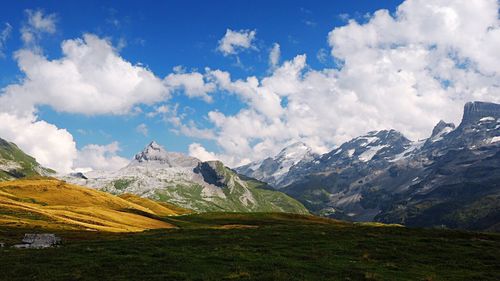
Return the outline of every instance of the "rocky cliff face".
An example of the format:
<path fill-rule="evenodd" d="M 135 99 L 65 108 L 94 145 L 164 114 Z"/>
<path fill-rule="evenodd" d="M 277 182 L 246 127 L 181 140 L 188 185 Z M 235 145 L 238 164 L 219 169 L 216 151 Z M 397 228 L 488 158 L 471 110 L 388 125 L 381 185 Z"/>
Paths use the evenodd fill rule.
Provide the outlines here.
<path fill-rule="evenodd" d="M 469 102 L 465 105 L 464 110 L 463 118 L 461 124 L 461 125 L 465 126 L 469 124 L 474 124 L 481 120 L 481 119 L 491 117 L 496 119 L 500 118 L 500 104 L 481 102 L 475 101 L 477 102 Z"/>

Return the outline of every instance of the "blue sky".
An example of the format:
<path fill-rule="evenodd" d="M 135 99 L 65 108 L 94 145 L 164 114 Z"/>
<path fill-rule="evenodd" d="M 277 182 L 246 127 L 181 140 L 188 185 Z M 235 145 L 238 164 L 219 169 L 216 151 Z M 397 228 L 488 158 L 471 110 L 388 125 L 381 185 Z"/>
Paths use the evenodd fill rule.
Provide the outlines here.
<path fill-rule="evenodd" d="M 283 112 L 275 116 L 266 107 L 271 103 L 255 101 L 260 97 L 250 97 L 242 91 L 219 84 L 206 93 L 212 98 L 211 102 L 184 93 L 182 89 L 170 90 L 169 98 L 157 99 L 152 102 L 136 102 L 128 112 L 118 114 L 114 111 L 82 114 L 82 110 L 72 111 L 49 102 L 34 103 L 36 110 L 30 113 L 39 121 L 44 121 L 70 133 L 79 152 L 89 145 L 107 145 L 116 141 L 121 150 L 105 151 L 106 156 L 131 157 L 152 139 L 156 140 L 170 150 L 191 153 L 197 148 L 202 148 L 200 155 L 208 155 L 235 163 L 252 160 L 277 151 L 284 145 L 297 141 L 303 141 L 322 152 L 357 134 L 373 129 L 398 128 L 414 138 L 425 135 L 439 119 L 458 119 L 461 103 L 474 97 L 494 101 L 497 97 L 488 91 L 484 94 L 460 93 L 460 99 L 451 97 L 453 74 L 439 76 L 428 70 L 438 64 L 423 66 L 417 72 L 414 65 L 398 59 L 393 51 L 405 51 L 403 55 L 414 56 L 407 51 L 417 45 L 428 51 L 430 46 L 437 46 L 435 57 L 449 58 L 448 54 L 441 52 L 441 45 L 456 51 L 459 60 L 475 60 L 480 67 L 482 58 L 464 50 L 463 44 L 452 38 L 447 42 L 431 34 L 433 30 L 425 27 L 425 23 L 435 23 L 438 31 L 441 24 L 452 18 L 449 14 L 438 13 L 445 2 L 437 0 L 434 6 L 423 4 L 422 0 L 410 0 L 401 7 L 403 17 L 394 13 L 402 1 L 254 1 L 12 1 L 5 3 L 0 11 L 0 28 L 10 26 L 10 33 L 0 46 L 3 56 L 0 60 L 0 88 L 22 83 L 26 73 L 18 66 L 19 58 L 14 55 L 20 50 L 27 49 L 44 57 L 47 62 L 56 61 L 62 57 L 61 45 L 63 41 L 82 39 L 84 34 L 92 34 L 113 46 L 117 56 L 133 65 L 139 65 L 161 80 L 174 72 L 173 67 L 182 66 L 182 73 L 200 73 L 207 84 L 211 81 L 206 68 L 227 72 L 233 81 L 255 76 L 261 85 L 269 77 L 278 75 L 287 62 L 300 69 L 302 91 L 313 88 L 324 93 L 308 93 L 312 100 L 331 102 L 333 116 L 325 109 L 324 119 L 332 118 L 330 123 L 323 126 L 310 125 L 324 118 L 319 114 L 323 109 L 308 102 L 304 104 L 318 115 L 304 115 L 303 119 L 312 121 L 303 125 L 289 121 L 301 111 L 292 113 L 307 96 L 298 97 L 276 91 Z M 426 119 L 418 124 L 400 117 L 407 109 L 396 105 L 394 115 L 388 116 L 382 102 L 372 100 L 374 95 L 397 102 L 400 97 L 393 99 L 387 89 L 368 88 L 375 84 L 384 87 L 395 80 L 381 81 L 394 73 L 400 80 L 403 72 L 416 79 L 424 68 L 428 77 L 443 82 L 432 92 L 439 93 L 432 105 L 413 97 L 408 110 L 415 116 L 426 115 Z M 255 137 L 237 133 L 230 126 L 244 128 L 245 109 L 251 110 L 250 115 L 257 120 L 263 112 L 266 125 L 259 131 L 300 128 L 285 137 L 268 133 Z M 228 29 L 237 32 L 256 32 L 250 47 L 239 48 L 235 54 L 226 54 L 217 48 Z M 378 65 L 388 59 L 397 70 L 386 69 L 368 73 L 367 86 L 357 82 L 365 78 L 348 77 L 350 69 L 355 69 L 357 64 Z M 179 132 L 180 126 L 172 121 L 172 117 L 180 118 L 182 124 L 189 127 L 210 130 L 214 137 L 207 137 Z M 408 86 L 394 87 L 391 91 L 408 91 L 410 96 L 425 97 L 427 89 L 415 82 Z M 39 11 L 44 19 L 49 19 L 54 27 L 30 27 L 30 17 Z M 273 67 L 269 66 L 269 54 L 275 43 L 279 43 L 279 64 Z M 30 151 L 40 151 L 22 137 L 12 132 L 2 136 L 21 140 L 21 146 Z M 36 39 L 29 44 L 21 38 L 24 28 L 30 28 Z M 345 107 L 333 108 L 346 101 L 367 105 L 350 111 Z M 457 11 L 458 19 L 466 24 L 469 19 L 459 13 L 466 4 L 457 4 L 449 9 Z M 169 107 L 170 113 L 168 117 L 150 114 L 163 105 Z M 305 80 L 315 81 L 314 75 L 318 75 L 328 88 L 318 84 L 306 85 Z M 420 32 L 423 38 L 434 38 L 427 41 L 408 38 L 410 32 Z M 450 110 L 439 112 L 435 109 L 453 100 Z M 217 117 L 209 112 L 221 113 L 224 117 L 224 125 L 216 124 Z M 300 67 L 300 59 L 293 61 L 301 54 L 308 56 L 304 66 Z M 274 90 L 259 87 L 257 96 Z M 388 75 L 370 77 L 370 74 L 390 71 Z M 147 134 L 139 132 L 137 128 L 141 124 L 147 128 Z M 242 154 L 235 156 L 234 145 L 241 147 Z M 494 23 L 484 22 L 485 26 L 498 24 L 498 18 L 491 17 Z M 368 55 L 368 51 L 377 48 L 377 56 Z M 498 3 L 486 0 L 492 6 L 484 7 L 486 11 Z M 493 87 L 495 81 L 491 81 L 481 87 Z M 378 43 L 369 47 L 366 38 Z M 401 105 L 408 106 L 409 100 L 401 100 Z M 238 135 L 227 142 L 229 134 Z M 388 14 L 376 12 L 384 9 L 388 10 Z M 323 138 L 320 132 L 330 130 Z M 331 49 L 339 51 L 332 56 Z M 356 70 L 362 73 L 367 67 Z M 230 121 L 233 116 L 239 123 Z M 385 35 L 400 32 L 391 37 Z M 357 53 L 348 53 L 355 48 Z M 32 95 L 45 95 L 41 92 Z"/>
<path fill-rule="evenodd" d="M 333 27 L 345 24 L 344 13 L 362 19 L 363 15 L 381 8 L 394 9 L 399 1 L 214 1 L 75 1 L 11 1 L 0 10 L 1 23 L 7 22 L 14 27 L 13 37 L 6 44 L 7 57 L 1 60 L 1 87 L 14 82 L 21 74 L 11 53 L 23 46 L 16 30 L 25 19 L 25 9 L 40 9 L 47 13 L 57 14 L 57 31 L 54 35 L 43 38 L 41 45 L 48 58 L 57 58 L 61 56 L 60 44 L 62 40 L 81 37 L 83 33 L 91 33 L 108 38 L 117 46 L 120 40 L 126 40 L 126 45 L 120 52 L 121 56 L 132 63 L 143 63 L 161 78 L 171 72 L 174 66 L 181 65 L 189 69 L 202 69 L 206 67 L 228 70 L 237 78 L 251 75 L 264 76 L 268 68 L 267 53 L 274 42 L 280 42 L 283 60 L 305 52 L 313 59 L 320 48 L 327 48 L 326 35 Z M 86 116 L 78 114 L 58 113 L 48 106 L 40 109 L 39 118 L 71 131 L 79 148 L 92 143 L 103 144 L 119 139 L 124 157 L 131 157 L 151 139 L 156 139 L 171 150 L 186 152 L 191 139 L 170 132 L 169 125 L 157 120 L 148 120 L 142 116 Z M 244 67 L 236 66 L 235 58 L 223 56 L 215 50 L 227 28 L 256 30 L 258 35 L 257 45 L 261 52 L 244 52 L 240 57 Z M 194 108 L 198 114 L 215 108 L 223 112 L 235 112 L 241 105 L 236 98 L 222 98 L 212 105 L 181 96 L 177 96 L 172 99 L 182 105 Z M 135 131 L 135 127 L 144 122 L 149 126 L 149 136 L 143 136 Z M 310 67 L 325 67 L 316 58 L 309 61 Z M 214 143 L 206 142 L 206 146 L 216 150 Z"/>

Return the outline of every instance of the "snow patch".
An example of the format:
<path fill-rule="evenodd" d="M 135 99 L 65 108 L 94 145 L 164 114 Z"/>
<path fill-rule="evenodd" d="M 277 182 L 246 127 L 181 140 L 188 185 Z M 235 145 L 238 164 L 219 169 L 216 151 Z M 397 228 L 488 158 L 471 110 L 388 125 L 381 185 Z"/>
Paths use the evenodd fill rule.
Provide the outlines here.
<path fill-rule="evenodd" d="M 486 122 L 493 121 L 497 120 L 493 117 L 489 116 L 488 117 L 484 117 L 479 120 L 479 122 Z"/>
<path fill-rule="evenodd" d="M 496 136 L 492 138 L 490 142 L 491 144 L 494 143 L 500 142 L 500 136 Z"/>
<path fill-rule="evenodd" d="M 359 160 L 365 162 L 370 161 L 377 153 L 377 152 L 383 148 L 387 147 L 387 145 L 379 145 L 370 148 L 362 153 L 362 154 L 358 156 Z"/>

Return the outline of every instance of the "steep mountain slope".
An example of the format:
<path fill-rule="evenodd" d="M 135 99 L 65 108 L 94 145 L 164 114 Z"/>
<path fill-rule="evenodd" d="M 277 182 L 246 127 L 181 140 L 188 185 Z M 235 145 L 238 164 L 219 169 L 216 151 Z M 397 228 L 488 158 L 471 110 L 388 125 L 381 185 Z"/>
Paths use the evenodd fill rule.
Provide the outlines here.
<path fill-rule="evenodd" d="M 34 158 L 26 154 L 13 143 L 8 142 L 0 137 L 0 181 L 9 180 L 31 176 L 45 176 L 50 175 L 56 173 L 50 169 L 44 168 L 39 164 L 38 164 Z"/>
<path fill-rule="evenodd" d="M 169 152 L 153 141 L 141 152 L 137 154 L 129 165 L 115 172 L 104 173 L 100 172 L 91 172 L 84 175 L 63 177 L 66 181 L 95 188 L 115 194 L 130 193 L 157 200 L 174 204 L 179 206 L 198 211 L 227 211 L 250 212 L 278 212 L 307 213 L 305 207 L 297 201 L 282 193 L 270 190 L 264 183 L 248 178 L 242 178 L 236 173 L 217 161 L 202 162 L 195 158 L 179 153 Z"/>
<path fill-rule="evenodd" d="M 119 197 L 103 192 L 65 183 L 59 180 L 51 179 L 39 179 L 35 180 L 17 180 L 0 183 L 0 224 L 4 226 L 31 227 L 40 227 L 52 229 L 84 230 L 95 230 L 111 232 L 132 232 L 158 228 L 173 228 L 171 224 L 161 221 L 159 217 L 182 214 L 190 211 L 174 208 L 146 199 L 138 199 L 130 195 Z"/>
<path fill-rule="evenodd" d="M 283 181 L 291 167 L 302 161 L 309 161 L 318 155 L 312 152 L 310 147 L 300 141 L 284 148 L 281 152 L 274 157 L 269 157 L 261 161 L 253 162 L 235 169 L 236 172 L 251 177 L 256 178 L 269 184 L 274 187 L 278 188 L 284 185 Z"/>
<path fill-rule="evenodd" d="M 474 102 L 465 105 L 463 120 L 457 128 L 452 124 L 441 121 L 435 127 L 430 138 L 422 141 L 412 142 L 395 130 L 375 132 L 353 139 L 328 153 L 309 161 L 304 161 L 292 166 L 283 180 L 284 185 L 278 188 L 302 202 L 310 211 L 327 216 L 358 221 L 378 221 L 404 224 L 414 226 L 442 226 L 458 228 L 500 230 L 500 105 L 490 103 Z"/>

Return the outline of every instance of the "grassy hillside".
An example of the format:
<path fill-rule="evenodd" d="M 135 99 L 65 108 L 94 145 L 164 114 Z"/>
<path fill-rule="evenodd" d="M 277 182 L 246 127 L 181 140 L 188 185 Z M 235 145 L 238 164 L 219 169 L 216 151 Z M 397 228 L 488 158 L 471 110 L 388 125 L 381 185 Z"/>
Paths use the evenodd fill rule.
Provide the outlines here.
<path fill-rule="evenodd" d="M 170 228 L 174 226 L 162 220 L 158 217 L 188 213 L 187 210 L 130 195 L 115 196 L 107 193 L 69 184 L 55 179 L 39 179 L 37 180 L 17 180 L 0 183 L 0 225 L 22 227 L 34 227 L 55 229 L 76 230 L 86 229 L 113 232 L 130 232 L 158 228 Z"/>
<path fill-rule="evenodd" d="M 5 247 L 0 249 L 0 280 L 326 280 L 497 280 L 500 275 L 500 235 L 427 229 L 410 229 L 402 227 L 387 227 L 383 225 L 353 224 L 311 216 L 276 213 L 206 213 L 165 218 L 167 222 L 178 227 L 173 229 L 153 230 L 140 233 L 117 233 L 58 231 L 63 240 L 62 247 L 42 250 L 19 250 Z M 10 245 L 19 241 L 27 230 L 0 227 L 0 240 Z"/>
<path fill-rule="evenodd" d="M 13 179 L 33 176 L 48 175 L 56 173 L 52 170 L 41 167 L 34 158 L 26 154 L 13 143 L 8 142 L 0 138 L 0 181 L 9 180 Z"/>

